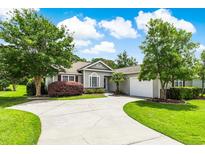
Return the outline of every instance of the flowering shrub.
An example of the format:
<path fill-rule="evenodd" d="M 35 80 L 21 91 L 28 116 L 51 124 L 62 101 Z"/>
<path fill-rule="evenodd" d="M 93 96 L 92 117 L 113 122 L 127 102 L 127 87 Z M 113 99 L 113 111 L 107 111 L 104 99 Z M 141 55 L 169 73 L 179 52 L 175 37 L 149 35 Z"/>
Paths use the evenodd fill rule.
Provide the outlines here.
<path fill-rule="evenodd" d="M 58 81 L 54 82 L 48 85 L 48 95 L 52 97 L 68 96 L 79 95 L 83 94 L 83 85 L 81 83 L 75 82 Z"/>

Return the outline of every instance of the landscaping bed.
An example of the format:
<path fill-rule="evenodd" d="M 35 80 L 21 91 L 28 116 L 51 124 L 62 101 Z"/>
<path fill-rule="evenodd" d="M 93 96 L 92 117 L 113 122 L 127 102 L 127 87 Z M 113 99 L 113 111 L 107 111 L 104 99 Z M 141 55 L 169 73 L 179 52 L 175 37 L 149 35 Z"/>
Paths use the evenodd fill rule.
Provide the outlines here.
<path fill-rule="evenodd" d="M 205 108 L 205 100 L 192 100 L 188 101 L 184 104 L 171 104 L 153 103 L 146 101 L 141 100 L 139 101 L 131 102 L 126 104 L 124 107 L 124 111 L 131 117 L 146 126 L 151 128 L 176 140 L 185 144 L 205 144 Z"/>
<path fill-rule="evenodd" d="M 161 103 L 165 103 L 176 104 L 182 104 L 186 102 L 183 100 L 169 99 L 153 98 L 147 98 L 149 99 L 145 99 L 149 102 Z"/>

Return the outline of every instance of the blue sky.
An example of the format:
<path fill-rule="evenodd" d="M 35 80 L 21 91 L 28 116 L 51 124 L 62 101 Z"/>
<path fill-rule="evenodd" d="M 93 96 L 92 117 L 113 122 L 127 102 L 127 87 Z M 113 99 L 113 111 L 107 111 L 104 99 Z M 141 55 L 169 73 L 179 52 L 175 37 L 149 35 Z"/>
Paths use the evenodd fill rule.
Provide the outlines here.
<path fill-rule="evenodd" d="M 161 18 L 166 21 L 173 23 L 176 27 L 180 29 L 184 29 L 193 33 L 193 40 L 201 44 L 199 50 L 195 53 L 198 58 L 201 50 L 205 48 L 205 9 L 129 9 L 79 9 L 75 8 L 71 9 L 61 9 L 41 8 L 38 12 L 46 17 L 52 22 L 58 26 L 66 26 L 73 34 L 75 41 L 77 45 L 75 50 L 76 54 L 83 58 L 90 59 L 96 57 L 101 57 L 109 59 L 115 59 L 120 52 L 126 50 L 130 56 L 134 56 L 137 60 L 137 61 L 141 63 L 143 59 L 143 55 L 140 50 L 139 46 L 144 39 L 146 34 L 146 29 L 145 25 L 147 21 L 151 18 Z M 1 16 L 1 10 L 0 12 L 0 18 Z"/>

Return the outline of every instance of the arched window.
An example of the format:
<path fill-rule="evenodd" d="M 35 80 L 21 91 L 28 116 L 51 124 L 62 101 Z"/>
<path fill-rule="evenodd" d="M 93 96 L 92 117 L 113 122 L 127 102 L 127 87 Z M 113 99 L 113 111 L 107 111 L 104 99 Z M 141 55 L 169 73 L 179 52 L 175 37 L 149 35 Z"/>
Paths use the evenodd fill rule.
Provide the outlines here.
<path fill-rule="evenodd" d="M 92 74 L 88 77 L 90 77 L 90 87 L 95 88 L 100 87 L 100 79 L 99 75 L 95 72 L 91 73 Z"/>

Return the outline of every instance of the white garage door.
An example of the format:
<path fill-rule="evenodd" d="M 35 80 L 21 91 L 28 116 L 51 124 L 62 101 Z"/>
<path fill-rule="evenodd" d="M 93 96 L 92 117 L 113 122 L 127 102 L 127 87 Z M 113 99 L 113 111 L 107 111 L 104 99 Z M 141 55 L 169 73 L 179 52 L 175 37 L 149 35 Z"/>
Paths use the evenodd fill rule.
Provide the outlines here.
<path fill-rule="evenodd" d="M 152 79 L 151 81 L 140 81 L 136 78 L 130 78 L 130 95 L 133 96 L 149 97 L 153 97 L 153 83 Z"/>

